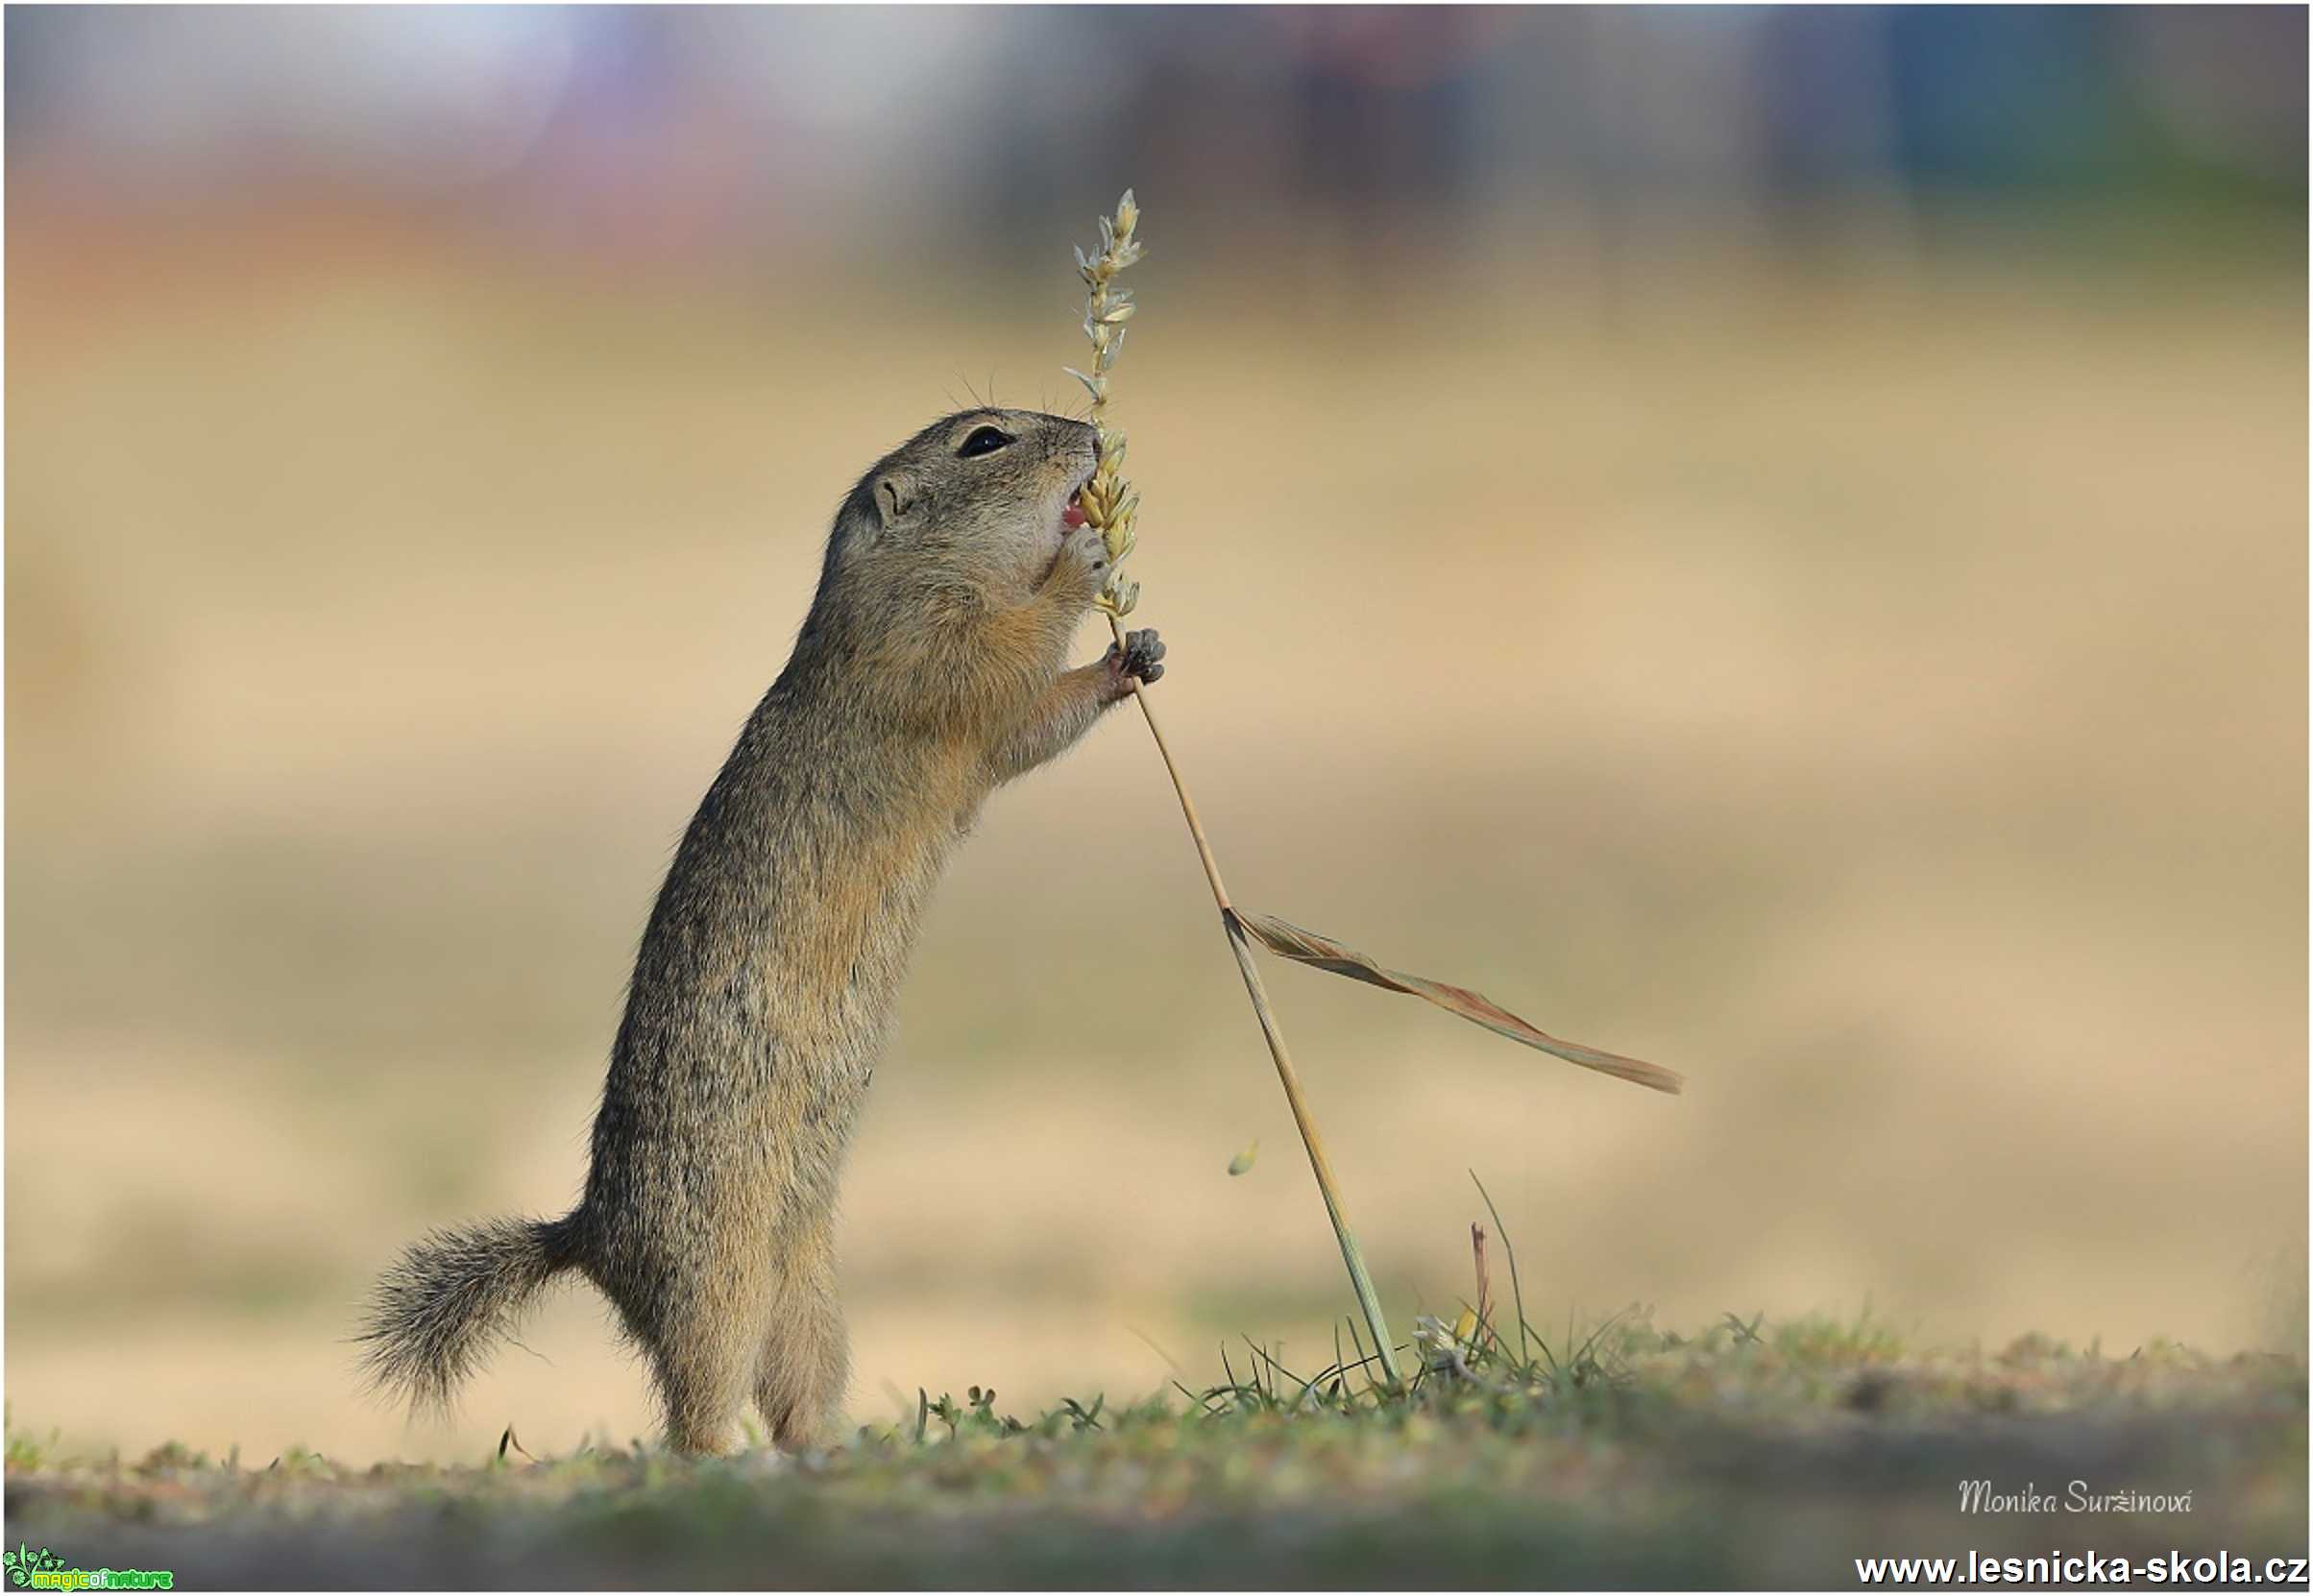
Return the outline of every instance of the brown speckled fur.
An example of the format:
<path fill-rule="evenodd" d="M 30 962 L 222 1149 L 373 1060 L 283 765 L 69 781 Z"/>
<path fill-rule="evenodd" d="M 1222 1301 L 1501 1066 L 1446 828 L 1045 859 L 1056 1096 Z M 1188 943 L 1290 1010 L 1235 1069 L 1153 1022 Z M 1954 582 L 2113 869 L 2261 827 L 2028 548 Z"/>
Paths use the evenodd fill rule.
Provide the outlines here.
<path fill-rule="evenodd" d="M 750 1400 L 782 1448 L 810 1443 L 840 1412 L 849 1371 L 844 1325 L 835 1290 L 834 1212 L 843 1155 L 884 1038 L 922 908 L 950 851 L 993 787 L 1063 752 L 1131 684 L 1161 675 L 1162 645 L 1143 632 L 1095 665 L 1065 670 L 1065 652 L 1107 570 L 1098 534 L 1062 525 L 1065 501 L 1095 466 L 1093 432 L 1080 422 L 1027 412 L 978 409 L 944 418 L 875 464 L 838 510 L 816 599 L 786 667 L 754 713 L 682 840 L 645 931 L 593 1133 L 591 1172 L 578 1208 L 555 1221 L 499 1221 L 434 1235 L 412 1247 L 379 1281 L 363 1336 L 371 1376 L 421 1404 L 442 1404 L 552 1275 L 578 1269 L 608 1295 L 655 1375 L 671 1445 L 692 1453 L 728 1450 Z M 964 440 L 991 425 L 1015 441 L 989 453 L 959 454 Z"/>

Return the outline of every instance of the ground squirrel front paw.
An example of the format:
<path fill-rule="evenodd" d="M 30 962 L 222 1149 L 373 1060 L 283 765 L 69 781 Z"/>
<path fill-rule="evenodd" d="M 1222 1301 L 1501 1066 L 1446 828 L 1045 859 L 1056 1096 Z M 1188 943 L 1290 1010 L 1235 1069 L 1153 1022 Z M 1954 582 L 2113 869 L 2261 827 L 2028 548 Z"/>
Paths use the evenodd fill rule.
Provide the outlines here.
<path fill-rule="evenodd" d="M 1131 684 L 1134 679 L 1145 685 L 1153 684 L 1162 676 L 1164 669 L 1162 662 L 1167 649 L 1156 629 L 1144 629 L 1127 633 L 1121 649 L 1112 642 L 1105 658 L 1115 694 L 1120 697 L 1132 692 Z"/>
<path fill-rule="evenodd" d="M 1110 563 L 1102 532 L 1088 525 L 1072 530 L 1064 540 L 1047 579 L 1047 587 L 1056 589 L 1087 606 L 1101 590 L 1108 576 Z"/>

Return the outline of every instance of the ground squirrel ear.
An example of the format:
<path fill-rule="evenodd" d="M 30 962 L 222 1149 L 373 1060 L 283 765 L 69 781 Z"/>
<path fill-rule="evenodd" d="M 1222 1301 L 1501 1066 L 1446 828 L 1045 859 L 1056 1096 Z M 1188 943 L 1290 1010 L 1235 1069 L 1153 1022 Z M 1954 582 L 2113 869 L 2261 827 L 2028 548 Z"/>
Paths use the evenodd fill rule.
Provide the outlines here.
<path fill-rule="evenodd" d="M 903 475 L 892 473 L 878 477 L 871 496 L 881 524 L 888 527 L 905 515 L 914 496 L 913 484 Z"/>

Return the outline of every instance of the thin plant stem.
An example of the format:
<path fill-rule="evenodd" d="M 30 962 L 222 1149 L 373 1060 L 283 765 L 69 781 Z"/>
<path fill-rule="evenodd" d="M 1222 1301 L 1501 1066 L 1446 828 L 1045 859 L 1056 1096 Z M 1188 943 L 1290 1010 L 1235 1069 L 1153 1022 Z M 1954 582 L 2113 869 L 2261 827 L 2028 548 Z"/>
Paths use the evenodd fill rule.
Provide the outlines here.
<path fill-rule="evenodd" d="M 1383 1310 L 1346 1210 L 1286 1045 L 1189 790 L 1140 682 L 1133 677 L 1131 687 L 1170 777 L 1239 969 L 1306 1151 L 1361 1310 L 1376 1342 L 1380 1365 L 1392 1388 L 1402 1385 Z M 1124 646 L 1122 621 L 1112 615 L 1108 617 L 1120 653 Z"/>

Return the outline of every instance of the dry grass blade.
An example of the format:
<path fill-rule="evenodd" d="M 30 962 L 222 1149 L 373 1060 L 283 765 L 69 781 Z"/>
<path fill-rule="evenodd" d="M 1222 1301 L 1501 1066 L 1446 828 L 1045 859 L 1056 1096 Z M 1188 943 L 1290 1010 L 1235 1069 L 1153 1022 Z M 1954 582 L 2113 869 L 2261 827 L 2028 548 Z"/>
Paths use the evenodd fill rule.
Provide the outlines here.
<path fill-rule="evenodd" d="M 1471 1227 L 1475 1281 L 1476 1297 L 1473 1306 L 1477 1319 L 1481 1327 L 1487 1326 L 1490 1318 L 1490 1284 L 1486 1245 L 1487 1234 L 1483 1226 L 1473 1222 Z"/>
<path fill-rule="evenodd" d="M 1682 1091 L 1685 1077 L 1666 1068 L 1553 1037 L 1481 995 L 1465 988 L 1384 968 L 1364 955 L 1327 937 L 1281 920 L 1238 909 L 1230 911 L 1242 927 L 1277 954 L 1292 960 L 1397 992 L 1416 996 L 1506 1037 L 1579 1065 L 1673 1095 Z"/>

